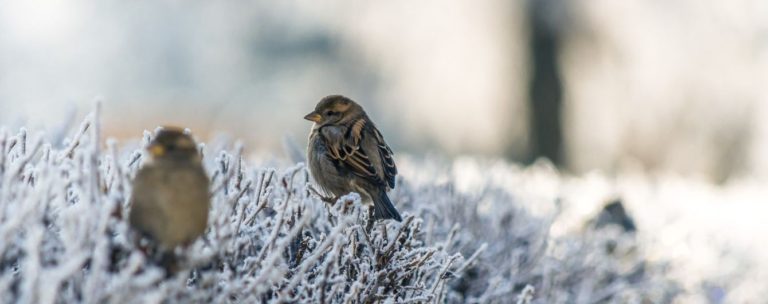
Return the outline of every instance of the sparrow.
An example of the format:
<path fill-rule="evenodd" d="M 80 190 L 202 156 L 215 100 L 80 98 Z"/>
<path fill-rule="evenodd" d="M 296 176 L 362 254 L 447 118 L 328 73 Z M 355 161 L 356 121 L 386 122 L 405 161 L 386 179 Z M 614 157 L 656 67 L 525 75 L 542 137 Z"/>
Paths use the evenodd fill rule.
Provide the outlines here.
<path fill-rule="evenodd" d="M 386 193 L 394 187 L 397 170 L 393 157 L 393 153 L 380 132 L 361 106 L 349 98 L 339 95 L 331 95 L 324 98 L 316 105 L 315 110 L 305 116 L 304 119 L 314 122 L 310 133 L 307 154 L 308 166 L 312 177 L 322 191 L 337 198 L 351 192 L 358 192 L 366 204 L 372 203 L 374 207 L 374 220 L 386 219 L 403 220 Z"/>
<path fill-rule="evenodd" d="M 163 251 L 172 251 L 178 246 L 187 246 L 204 233 L 207 226 L 210 203 L 209 194 L 209 180 L 202 165 L 202 161 L 195 142 L 191 136 L 180 128 L 164 127 L 158 131 L 147 148 L 149 158 L 138 171 L 134 180 L 130 206 L 129 223 L 133 229 L 149 239 Z"/>

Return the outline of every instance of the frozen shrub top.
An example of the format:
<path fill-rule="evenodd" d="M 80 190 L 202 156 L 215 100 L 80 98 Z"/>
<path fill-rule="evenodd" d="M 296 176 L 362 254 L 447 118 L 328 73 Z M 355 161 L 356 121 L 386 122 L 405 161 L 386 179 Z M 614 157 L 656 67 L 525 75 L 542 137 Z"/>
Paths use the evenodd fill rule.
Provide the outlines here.
<path fill-rule="evenodd" d="M 0 133 L 0 302 L 43 303 L 297 303 L 514 303 L 669 302 L 677 292 L 658 267 L 645 261 L 631 236 L 610 229 L 551 237 L 550 226 L 555 216 L 535 216 L 523 209 L 515 190 L 490 185 L 472 193 L 458 190 L 454 179 L 423 178 L 414 184 L 406 175 L 390 195 L 405 217 L 402 223 L 387 221 L 368 225 L 369 210 L 361 204 L 358 194 L 347 195 L 331 206 L 310 195 L 308 170 L 300 163 L 278 168 L 250 165 L 242 156 L 242 146 L 228 151 L 226 143 L 201 146 L 206 168 L 212 180 L 212 206 L 207 234 L 187 250 L 184 270 L 167 280 L 161 269 L 148 262 L 132 243 L 126 219 L 132 178 L 144 159 L 140 147 L 119 147 L 113 140 L 101 148 L 97 114 L 89 116 L 77 131 L 62 143 L 43 141 L 41 136 L 28 136 L 26 131 Z M 429 168 L 428 163 L 404 162 L 405 166 Z M 148 142 L 152 134 L 146 133 L 143 142 Z M 425 177 L 435 171 L 423 170 Z"/>

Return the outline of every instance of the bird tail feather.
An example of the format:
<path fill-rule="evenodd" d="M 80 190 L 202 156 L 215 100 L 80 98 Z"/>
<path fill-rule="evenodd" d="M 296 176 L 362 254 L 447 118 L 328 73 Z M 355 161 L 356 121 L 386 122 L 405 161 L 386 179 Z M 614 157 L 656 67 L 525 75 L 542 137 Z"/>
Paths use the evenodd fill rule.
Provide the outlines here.
<path fill-rule="evenodd" d="M 377 191 L 377 195 L 373 196 L 374 208 L 374 219 L 377 220 L 393 219 L 401 223 L 402 218 L 387 195 L 386 191 Z"/>

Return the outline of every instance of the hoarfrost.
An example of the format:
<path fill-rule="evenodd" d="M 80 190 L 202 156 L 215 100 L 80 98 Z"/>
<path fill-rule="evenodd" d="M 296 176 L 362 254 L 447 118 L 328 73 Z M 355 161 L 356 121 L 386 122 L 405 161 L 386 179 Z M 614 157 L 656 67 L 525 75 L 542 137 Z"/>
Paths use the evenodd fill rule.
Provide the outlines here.
<path fill-rule="evenodd" d="M 98 113 L 93 113 L 59 149 L 56 144 L 42 141 L 43 136 L 29 136 L 25 129 L 14 135 L 2 130 L 0 139 L 0 302 L 55 303 L 159 303 L 163 302 L 250 303 L 377 303 L 483 303 L 642 302 L 669 302 L 678 291 L 674 283 L 664 279 L 663 267 L 645 261 L 632 236 L 607 229 L 552 236 L 549 229 L 556 216 L 536 216 L 526 211 L 513 190 L 490 185 L 472 193 L 457 190 L 455 182 L 443 179 L 412 184 L 405 175 L 391 194 L 404 216 L 404 222 L 369 222 L 371 212 L 354 193 L 343 197 L 332 206 L 311 195 L 309 175 L 301 162 L 281 169 L 249 164 L 239 143 L 230 151 L 223 145 L 200 145 L 212 184 L 212 207 L 207 234 L 184 251 L 183 271 L 169 278 L 134 247 L 125 218 L 130 209 L 131 180 L 144 159 L 140 147 L 120 149 L 117 142 L 108 140 L 105 149 L 100 149 Z M 139 142 L 145 146 L 152 137 L 147 131 Z"/>

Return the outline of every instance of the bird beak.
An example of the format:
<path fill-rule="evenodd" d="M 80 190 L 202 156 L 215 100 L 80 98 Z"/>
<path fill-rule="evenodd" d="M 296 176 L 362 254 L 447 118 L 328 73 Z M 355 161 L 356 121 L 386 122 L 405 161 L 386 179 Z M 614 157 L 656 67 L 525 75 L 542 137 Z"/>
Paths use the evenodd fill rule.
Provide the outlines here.
<path fill-rule="evenodd" d="M 305 116 L 304 115 L 304 119 L 318 123 L 321 121 L 321 115 L 313 111 Z"/>
<path fill-rule="evenodd" d="M 157 144 L 151 144 L 148 148 L 149 153 L 154 157 L 159 157 L 164 155 L 165 154 L 165 150 L 161 145 Z"/>

